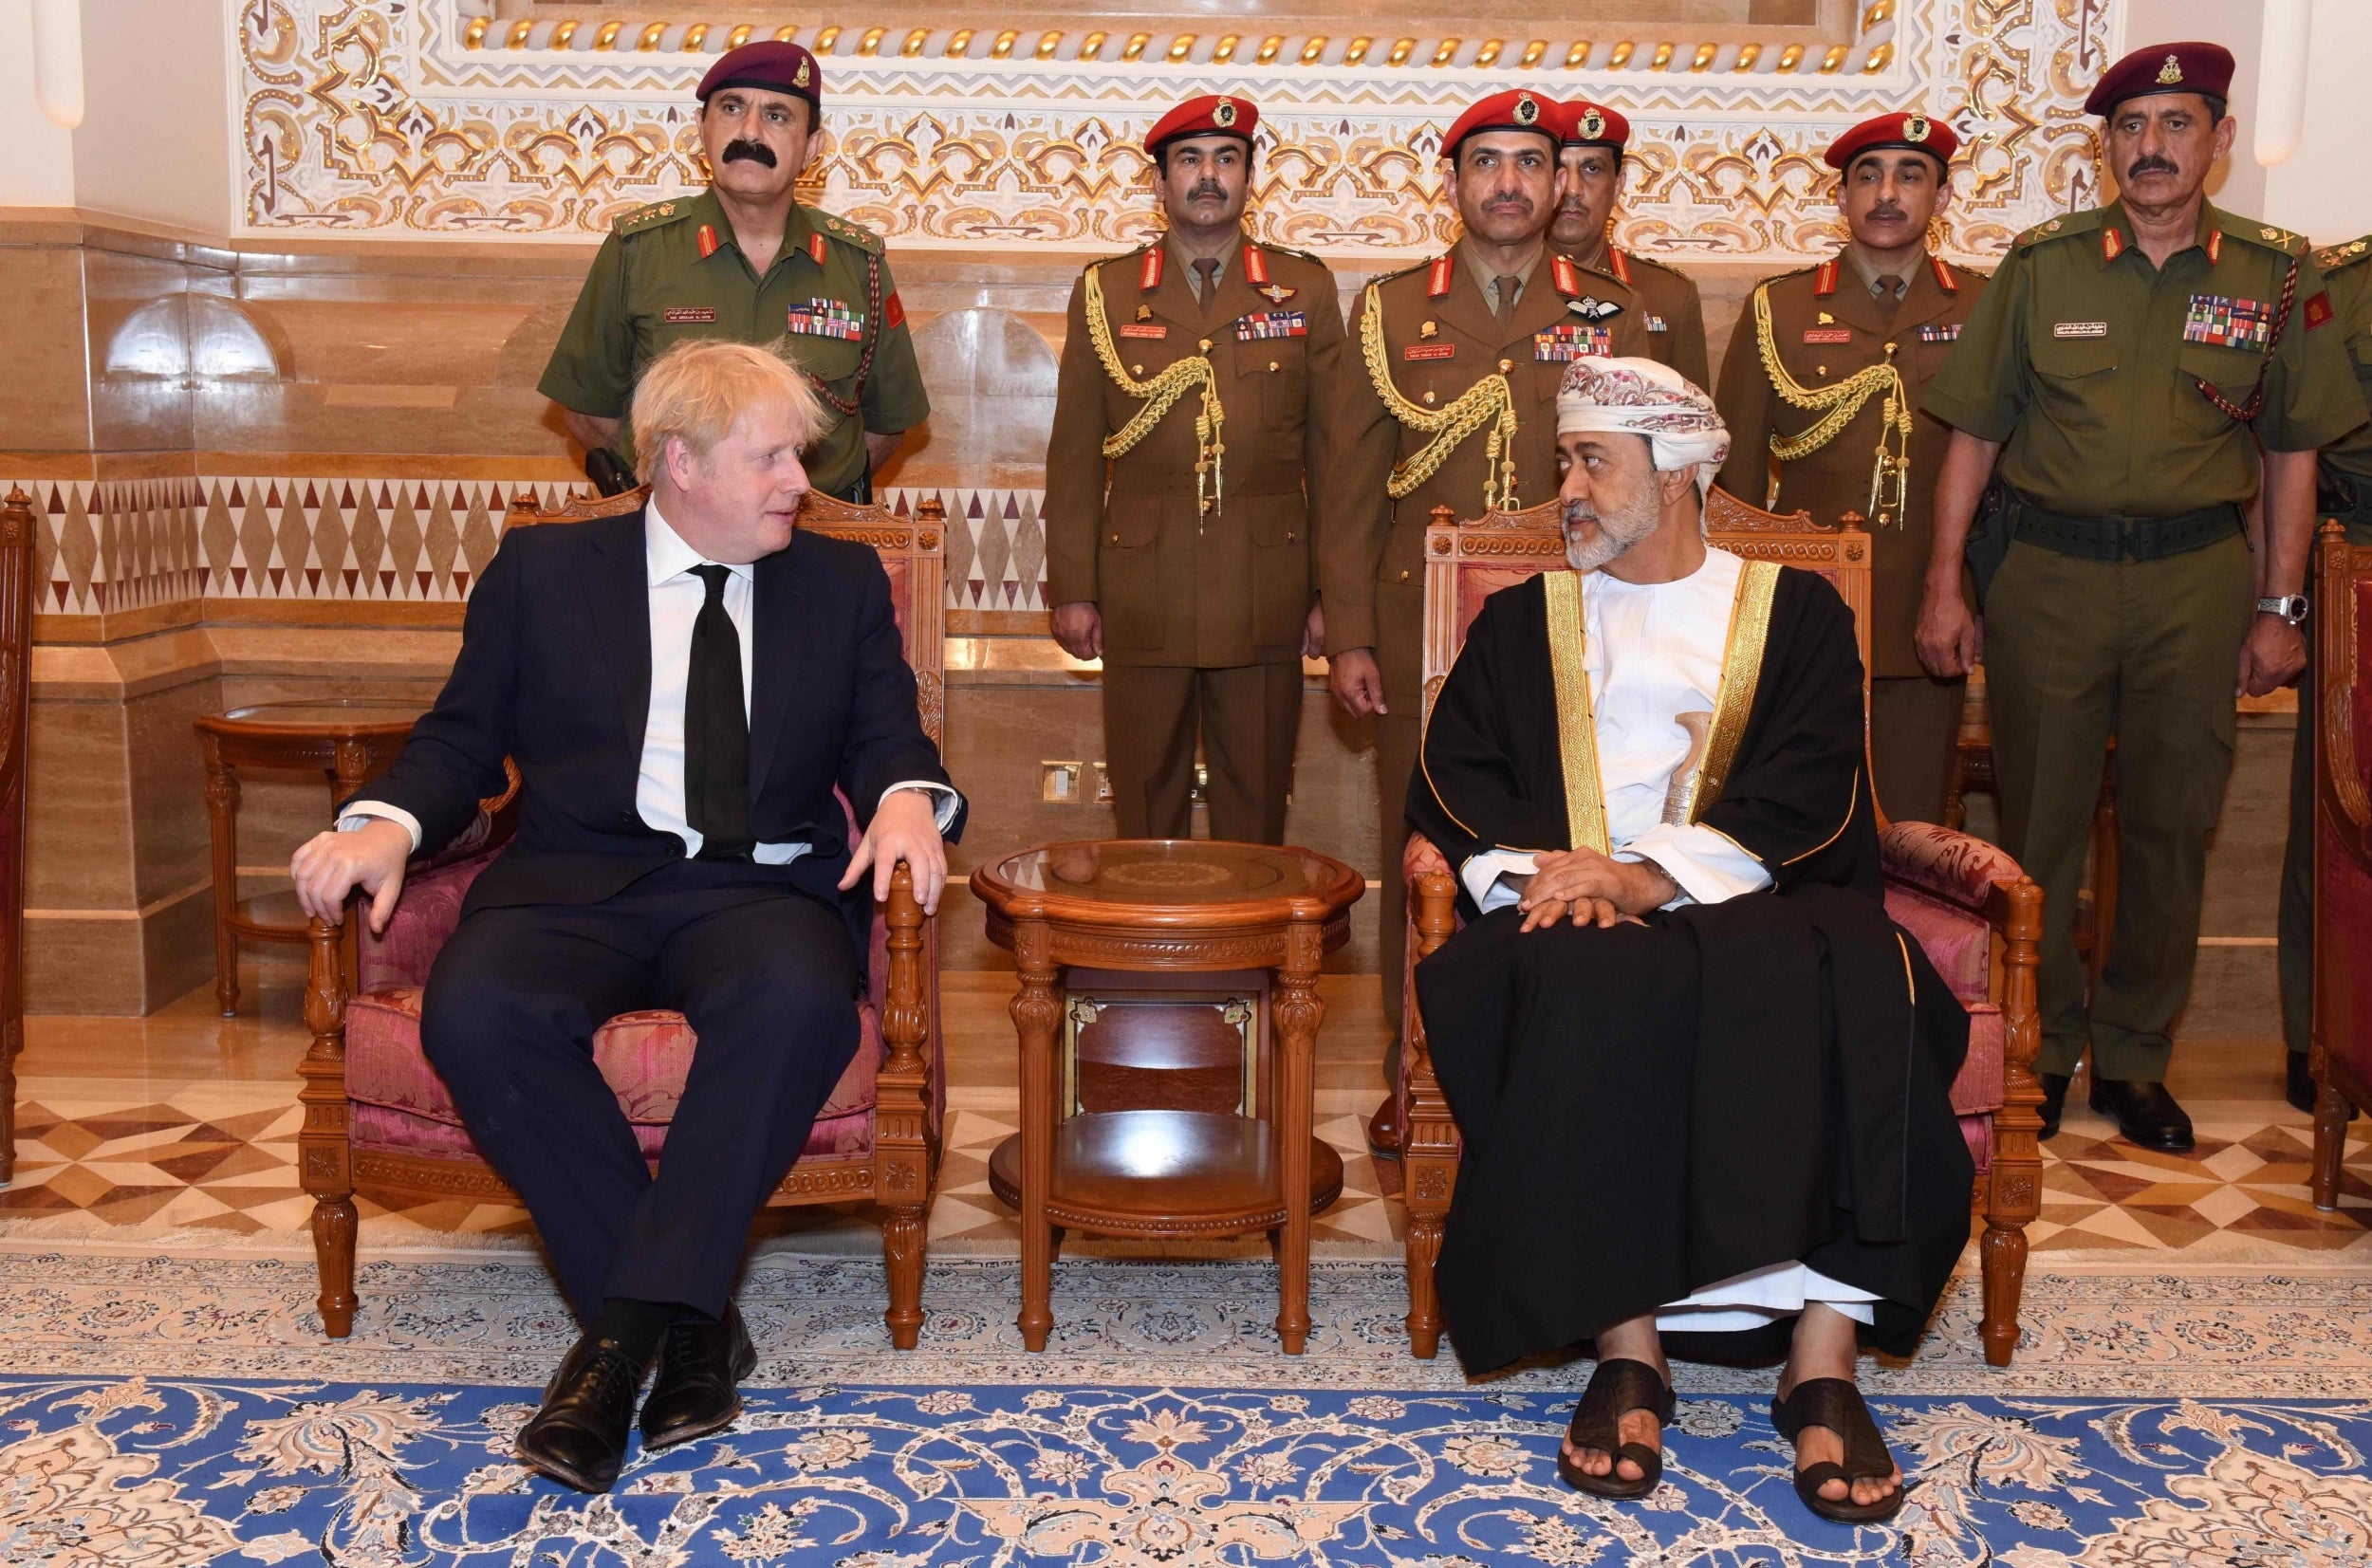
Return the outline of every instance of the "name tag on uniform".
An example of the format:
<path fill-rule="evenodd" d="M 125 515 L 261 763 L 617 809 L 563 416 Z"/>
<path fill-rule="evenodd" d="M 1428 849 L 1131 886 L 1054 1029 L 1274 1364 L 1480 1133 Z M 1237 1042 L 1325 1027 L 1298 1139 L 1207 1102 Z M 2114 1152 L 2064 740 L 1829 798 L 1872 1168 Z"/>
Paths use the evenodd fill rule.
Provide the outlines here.
<path fill-rule="evenodd" d="M 1165 325 L 1158 323 L 1133 323 L 1121 324 L 1118 329 L 1119 336 L 1125 338 L 1160 340 L 1165 338 L 1167 329 Z"/>
<path fill-rule="evenodd" d="M 1298 309 L 1250 314 L 1238 318 L 1235 323 L 1235 335 L 1238 341 L 1306 337 L 1306 314 Z"/>
<path fill-rule="evenodd" d="M 1645 330 L 1652 334 L 1668 333 L 1669 329 L 1666 320 L 1660 316 L 1649 315 L 1644 318 Z"/>
<path fill-rule="evenodd" d="M 863 314 L 840 301 L 817 298 L 788 307 L 788 332 L 853 341 L 860 341 L 863 334 Z"/>
<path fill-rule="evenodd" d="M 1611 357 L 1611 329 L 1603 326 L 1562 323 L 1550 328 L 1534 334 L 1536 361 L 1570 361 L 1586 357 Z"/>
<path fill-rule="evenodd" d="M 1849 344 L 1853 338 L 1852 329 L 1845 327 L 1806 329 L 1802 336 L 1802 342 L 1812 345 L 1829 345 Z"/>
<path fill-rule="evenodd" d="M 2273 323 L 2273 308 L 2264 302 L 2228 297 L 2194 294 L 2190 298 L 2183 333 L 2184 341 L 2261 351 L 2269 345 Z"/>
<path fill-rule="evenodd" d="M 2095 339 L 2105 338 L 2108 333 L 2108 323 L 2104 322 L 2062 322 L 2053 323 L 2052 334 L 2055 339 Z"/>
<path fill-rule="evenodd" d="M 663 322 L 668 324 L 692 324 L 713 323 L 717 319 L 717 311 L 712 307 L 675 306 L 663 309 Z"/>
<path fill-rule="evenodd" d="M 1403 350 L 1403 361 L 1437 360 L 1448 360 L 1455 356 L 1455 344 L 1436 342 L 1407 345 Z"/>
<path fill-rule="evenodd" d="M 1930 324 L 1919 326 L 1917 340 L 1923 342 L 1952 342 L 1957 341 L 1961 333 L 1961 324 Z"/>

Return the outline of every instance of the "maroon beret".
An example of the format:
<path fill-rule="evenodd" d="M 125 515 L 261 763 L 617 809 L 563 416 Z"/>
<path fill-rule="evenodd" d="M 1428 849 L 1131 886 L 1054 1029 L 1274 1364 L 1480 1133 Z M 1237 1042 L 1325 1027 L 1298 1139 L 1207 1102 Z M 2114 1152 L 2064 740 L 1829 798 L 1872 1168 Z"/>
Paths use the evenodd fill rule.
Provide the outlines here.
<path fill-rule="evenodd" d="M 1546 137 L 1553 147 L 1561 143 L 1565 134 L 1565 110 L 1557 101 L 1525 89 L 1502 91 L 1475 102 L 1452 124 L 1442 141 L 1442 157 L 1454 159 L 1462 141 L 1472 135 L 1495 131 L 1530 131 Z"/>
<path fill-rule="evenodd" d="M 1250 145 L 1259 119 L 1258 107 L 1243 98 L 1226 95 L 1202 95 L 1183 101 L 1155 123 L 1144 141 L 1148 153 L 1156 155 L 1170 141 L 1193 136 L 1217 135 L 1236 137 Z"/>
<path fill-rule="evenodd" d="M 1862 153 L 1879 149 L 1898 148 L 1928 154 L 1947 168 L 1959 144 L 1955 133 L 1945 123 L 1915 111 L 1884 115 L 1861 122 L 1836 138 L 1825 151 L 1825 161 L 1832 168 L 1845 172 Z"/>
<path fill-rule="evenodd" d="M 2210 42 L 2192 41 L 2150 46 L 2132 51 L 2110 66 L 2088 95 L 2084 106 L 2085 112 L 2105 117 L 2122 101 L 2138 97 L 2170 93 L 2196 93 L 2229 101 L 2231 83 L 2235 71 L 2235 59 L 2226 47 Z"/>
<path fill-rule="evenodd" d="M 1563 140 L 1565 145 L 1603 145 L 1620 153 L 1625 148 L 1630 131 L 1628 120 L 1616 109 L 1586 100 L 1566 101 L 1561 107 L 1565 121 Z"/>
<path fill-rule="evenodd" d="M 704 104 L 713 94 L 729 87 L 745 87 L 777 92 L 803 98 L 819 111 L 821 106 L 821 71 L 815 57 L 804 46 L 778 39 L 749 43 L 721 56 L 702 78 L 695 94 Z"/>

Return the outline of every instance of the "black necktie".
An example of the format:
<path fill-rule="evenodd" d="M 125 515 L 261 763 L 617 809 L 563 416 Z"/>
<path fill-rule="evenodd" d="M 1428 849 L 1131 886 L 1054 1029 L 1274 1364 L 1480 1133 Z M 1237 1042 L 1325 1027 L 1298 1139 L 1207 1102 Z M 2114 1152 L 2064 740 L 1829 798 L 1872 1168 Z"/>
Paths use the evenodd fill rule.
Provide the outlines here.
<path fill-rule="evenodd" d="M 698 858 L 749 860 L 754 848 L 749 826 L 749 728 L 744 697 L 739 636 L 722 600 L 730 567 L 706 563 L 690 568 L 706 584 L 706 598 L 695 622 L 691 645 L 684 712 L 686 821 L 704 837 Z"/>

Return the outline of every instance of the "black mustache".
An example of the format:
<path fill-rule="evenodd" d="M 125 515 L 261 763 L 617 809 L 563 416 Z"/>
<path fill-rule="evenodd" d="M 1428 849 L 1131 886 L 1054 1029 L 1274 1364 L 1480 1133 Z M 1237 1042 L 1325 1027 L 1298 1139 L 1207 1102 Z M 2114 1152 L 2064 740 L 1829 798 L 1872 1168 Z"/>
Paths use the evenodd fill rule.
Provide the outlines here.
<path fill-rule="evenodd" d="M 1871 217 L 1901 218 L 1904 214 L 1902 209 L 1893 204 L 1881 204 L 1872 209 Z"/>
<path fill-rule="evenodd" d="M 730 141 L 722 151 L 721 161 L 728 162 L 745 159 L 755 161 L 768 168 L 776 168 L 778 160 L 774 151 L 763 141 L 744 138 Z"/>
<path fill-rule="evenodd" d="M 2147 172 L 2162 172 L 2170 174 L 2178 174 L 2180 170 L 2171 161 L 2156 157 L 2145 157 L 2129 167 L 2127 174 L 2128 180 Z"/>
<path fill-rule="evenodd" d="M 1196 199 L 1207 195 L 1224 199 L 1227 194 L 1223 186 L 1214 181 L 1205 181 L 1197 185 L 1189 192 L 1189 199 Z"/>

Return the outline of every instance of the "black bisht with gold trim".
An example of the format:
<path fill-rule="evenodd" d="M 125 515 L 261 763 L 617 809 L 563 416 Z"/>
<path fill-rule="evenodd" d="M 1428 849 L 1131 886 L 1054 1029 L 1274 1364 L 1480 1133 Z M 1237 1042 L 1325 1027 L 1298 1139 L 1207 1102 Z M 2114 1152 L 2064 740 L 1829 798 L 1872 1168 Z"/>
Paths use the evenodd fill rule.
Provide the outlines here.
<path fill-rule="evenodd" d="M 1914 940 L 1887 916 L 1864 758 L 1862 673 L 1849 608 L 1817 574 L 1750 563 L 1734 608 L 1704 772 L 1688 818 L 1731 839 L 1766 867 L 1772 886 L 1711 905 L 1687 904 L 1606 930 L 1559 925 L 1525 933 L 1513 908 L 1480 915 L 1461 890 L 1462 928 L 1415 973 L 1434 1063 L 1463 1138 L 1463 1158 L 1436 1278 L 1452 1338 L 1471 1373 L 1573 1344 L 1606 1327 L 1751 1271 L 1794 1262 L 1880 1297 L 1862 1340 L 1894 1355 L 1911 1351 L 1966 1242 L 1973 1163 L 1948 1098 L 1968 1044 L 1967 1017 Z M 1574 575 L 1551 571 L 1493 594 L 1482 608 L 1431 712 L 1408 815 L 1455 866 L 1489 849 L 1563 850 L 1589 839 L 1599 786 Z M 1671 1353 L 1732 1360 L 1783 1354 L 1789 1322 L 1742 1334 L 1667 1335 Z"/>

